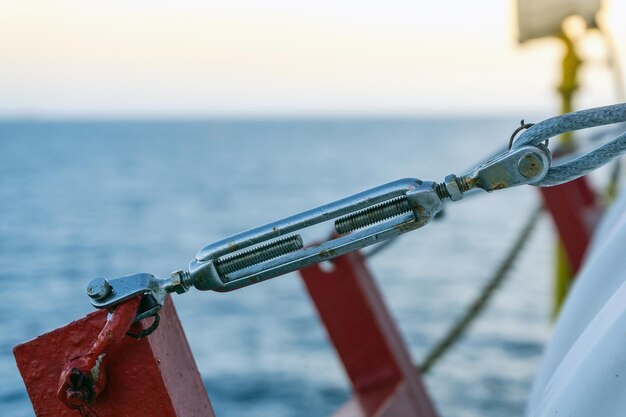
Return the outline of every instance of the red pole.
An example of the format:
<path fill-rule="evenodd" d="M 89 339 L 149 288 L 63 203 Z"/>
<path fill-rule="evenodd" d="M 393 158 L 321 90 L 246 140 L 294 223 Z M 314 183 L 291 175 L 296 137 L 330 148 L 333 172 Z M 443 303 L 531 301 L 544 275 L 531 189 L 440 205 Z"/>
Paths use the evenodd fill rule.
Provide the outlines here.
<path fill-rule="evenodd" d="M 573 274 L 577 272 L 581 266 L 596 223 L 600 214 L 596 199 L 585 176 L 574 181 L 557 186 L 540 188 L 546 207 L 551 215 L 568 258 Z"/>
<path fill-rule="evenodd" d="M 304 282 L 349 377 L 355 394 L 355 399 L 340 409 L 336 416 L 436 417 L 435 408 L 411 359 L 410 354 L 388 310 L 362 255 L 356 252 L 335 259 L 333 271 L 324 271 L 317 265 L 301 270 Z"/>

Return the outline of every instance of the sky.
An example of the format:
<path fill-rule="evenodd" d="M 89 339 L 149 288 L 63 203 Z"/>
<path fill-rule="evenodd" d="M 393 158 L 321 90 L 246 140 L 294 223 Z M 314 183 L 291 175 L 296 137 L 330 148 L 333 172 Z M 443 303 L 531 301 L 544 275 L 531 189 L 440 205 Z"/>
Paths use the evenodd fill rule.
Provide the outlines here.
<path fill-rule="evenodd" d="M 514 2 L 507 0 L 440 0 L 330 1 L 230 0 L 226 1 L 92 0 L 0 0 L 0 117 L 84 118 L 99 117 L 311 116 L 494 114 L 527 111 L 554 113 L 559 108 L 556 93 L 562 49 L 557 40 L 540 40 L 518 45 Z M 602 62 L 603 48 L 598 36 L 590 35 L 581 48 L 590 59 L 583 72 L 583 85 L 577 105 L 581 107 L 617 102 L 608 72 Z M 612 31 L 623 62 L 626 49 L 626 26 L 618 23 L 626 14 L 626 0 L 605 1 L 608 28 Z"/>

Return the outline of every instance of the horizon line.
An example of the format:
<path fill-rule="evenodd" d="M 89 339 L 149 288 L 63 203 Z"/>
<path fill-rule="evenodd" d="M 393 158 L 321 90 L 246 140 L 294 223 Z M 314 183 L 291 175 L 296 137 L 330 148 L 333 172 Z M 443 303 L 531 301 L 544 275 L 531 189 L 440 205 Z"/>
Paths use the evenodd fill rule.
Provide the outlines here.
<path fill-rule="evenodd" d="M 465 111 L 435 112 L 410 112 L 406 111 L 390 112 L 364 112 L 320 113 L 316 112 L 306 113 L 274 112 L 265 114 L 252 112 L 230 113 L 186 113 L 118 114 L 114 113 L 94 114 L 57 114 L 53 115 L 33 114 L 0 114 L 0 122 L 123 122 L 196 121 L 214 121 L 221 120 L 244 121 L 279 121 L 354 120 L 368 120 L 451 119 L 482 119 L 525 118 L 538 117 L 548 112 L 536 109 L 532 111 L 524 110 L 517 112 L 508 109 L 504 111 L 479 111 L 469 112 Z M 556 111 L 548 114 L 553 115 L 560 114 Z"/>

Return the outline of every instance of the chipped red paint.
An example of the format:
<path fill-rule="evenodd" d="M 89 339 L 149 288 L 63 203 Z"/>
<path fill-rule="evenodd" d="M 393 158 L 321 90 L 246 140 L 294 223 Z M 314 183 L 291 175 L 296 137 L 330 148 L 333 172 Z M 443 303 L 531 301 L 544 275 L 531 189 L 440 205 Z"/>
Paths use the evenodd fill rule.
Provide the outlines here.
<path fill-rule="evenodd" d="M 111 314 L 90 348 L 84 355 L 73 359 L 68 362 L 61 374 L 57 396 L 68 408 L 81 409 L 85 412 L 89 412 L 90 404 L 94 402 L 105 387 L 106 381 L 106 364 L 109 358 L 108 353 L 125 337 L 135 317 L 141 297 L 135 297 L 117 306 Z"/>
<path fill-rule="evenodd" d="M 215 416 L 172 302 L 169 296 L 162 310 L 159 328 L 148 337 L 139 340 L 124 336 L 138 303 L 134 302 L 120 306 L 107 325 L 107 312 L 101 310 L 14 348 L 15 357 L 37 416 L 82 416 L 168 417 Z M 333 272 L 325 272 L 317 265 L 301 271 L 305 283 L 352 383 L 355 398 L 338 410 L 335 417 L 377 416 L 384 417 L 437 417 L 436 411 L 417 370 L 361 254 L 354 253 L 335 259 Z M 86 372 L 93 369 L 94 362 L 104 351 L 108 360 L 104 369 L 106 381 L 91 404 L 79 411 L 68 407 L 56 393 L 73 367 Z M 140 323 L 141 328 L 149 327 L 149 323 Z M 66 383 L 60 391 L 68 390 Z"/>
<path fill-rule="evenodd" d="M 355 397 L 337 412 L 336 416 L 436 417 L 435 408 L 412 361 L 408 350 L 360 253 L 356 252 L 337 258 L 333 262 L 334 270 L 326 272 L 317 265 L 301 270 L 305 284 L 341 360 L 352 385 Z"/>
<path fill-rule="evenodd" d="M 173 304 L 169 297 L 160 313 L 161 321 L 157 330 L 148 337 L 139 340 L 124 336 L 108 350 L 109 359 L 106 368 L 106 386 L 90 407 L 94 415 L 100 417 L 116 416 L 135 417 L 172 417 L 215 416 Z M 70 361 L 85 354 L 97 342 L 99 333 L 107 321 L 107 311 L 96 311 L 83 318 L 14 348 L 15 357 L 37 416 L 80 416 L 80 412 L 69 408 L 58 398 L 57 393 L 63 370 Z"/>

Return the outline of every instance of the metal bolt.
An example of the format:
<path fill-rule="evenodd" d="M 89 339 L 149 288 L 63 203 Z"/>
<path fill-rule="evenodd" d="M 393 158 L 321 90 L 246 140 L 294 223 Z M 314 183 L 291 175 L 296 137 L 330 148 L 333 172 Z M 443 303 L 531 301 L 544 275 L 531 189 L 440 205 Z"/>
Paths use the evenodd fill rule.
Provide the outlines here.
<path fill-rule="evenodd" d="M 335 220 L 335 229 L 338 234 L 345 234 L 403 214 L 411 211 L 408 201 L 406 196 L 400 196 L 357 212 Z"/>
<path fill-rule="evenodd" d="M 111 287 L 108 281 L 104 278 L 96 278 L 90 282 L 87 288 L 87 294 L 92 298 L 96 300 L 100 300 L 106 298 L 111 292 Z"/>
<path fill-rule="evenodd" d="M 536 153 L 530 153 L 521 158 L 518 164 L 518 170 L 524 177 L 529 178 L 534 178 L 542 172 L 543 168 L 543 163 L 541 159 Z"/>
<path fill-rule="evenodd" d="M 303 248 L 303 242 L 300 235 L 293 235 L 288 237 L 282 238 L 261 246 L 247 250 L 237 254 L 218 259 L 215 265 L 218 272 L 223 275 L 252 266 L 295 251 L 299 250 Z"/>

